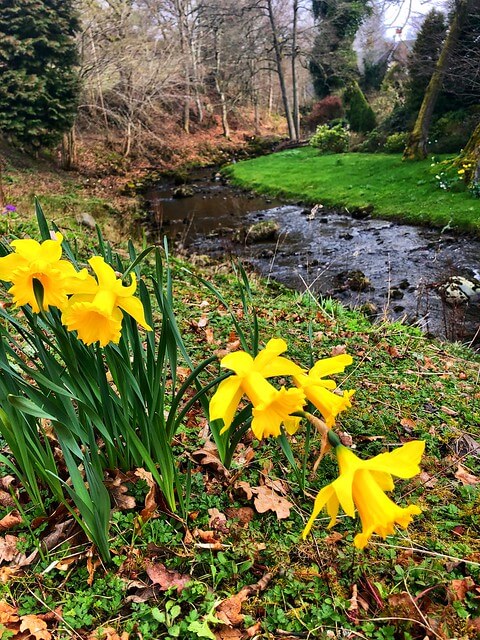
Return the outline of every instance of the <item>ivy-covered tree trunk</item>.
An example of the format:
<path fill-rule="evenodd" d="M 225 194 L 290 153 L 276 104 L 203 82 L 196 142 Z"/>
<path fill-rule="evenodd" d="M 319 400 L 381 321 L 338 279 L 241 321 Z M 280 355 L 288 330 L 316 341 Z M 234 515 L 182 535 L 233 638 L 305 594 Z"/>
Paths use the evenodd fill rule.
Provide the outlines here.
<path fill-rule="evenodd" d="M 427 157 L 427 148 L 428 136 L 433 113 L 438 96 L 442 87 L 444 78 L 452 53 L 456 47 L 463 24 L 468 12 L 469 0 L 458 0 L 451 24 L 434 71 L 428 85 L 413 129 L 409 137 L 403 156 L 403 160 L 420 160 Z"/>

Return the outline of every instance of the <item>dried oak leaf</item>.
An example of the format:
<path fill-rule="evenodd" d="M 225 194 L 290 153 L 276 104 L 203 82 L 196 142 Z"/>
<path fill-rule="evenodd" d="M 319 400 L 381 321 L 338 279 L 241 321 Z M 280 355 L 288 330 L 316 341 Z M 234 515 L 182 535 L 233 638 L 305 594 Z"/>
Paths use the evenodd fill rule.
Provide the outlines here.
<path fill-rule="evenodd" d="M 0 600 L 0 624 L 7 625 L 7 624 L 14 623 L 19 621 L 19 617 L 17 614 L 17 609 L 9 604 L 4 600 Z"/>
<path fill-rule="evenodd" d="M 456 579 L 452 580 L 448 586 L 448 591 L 450 598 L 454 601 L 461 601 L 465 600 L 467 593 L 475 588 L 475 584 L 472 578 L 469 576 L 463 579 Z"/>
<path fill-rule="evenodd" d="M 233 628 L 225 627 L 216 632 L 215 635 L 216 640 L 241 640 L 243 636 L 242 632 L 237 629 Z"/>
<path fill-rule="evenodd" d="M 347 353 L 347 349 L 346 345 L 337 345 L 332 347 L 330 351 L 330 355 L 333 357 L 338 355 L 342 355 Z"/>
<path fill-rule="evenodd" d="M 219 459 L 216 445 L 209 440 L 207 440 L 202 448 L 192 453 L 193 457 L 198 460 L 201 465 L 210 467 L 220 475 L 227 478 L 231 475 Z"/>
<path fill-rule="evenodd" d="M 14 557 L 18 554 L 17 547 L 18 537 L 8 534 L 4 538 L 0 538 L 0 562 L 8 562 L 12 561 Z"/>
<path fill-rule="evenodd" d="M 222 533 L 228 533 L 228 526 L 226 525 L 227 521 L 227 516 L 216 508 L 208 509 L 209 519 L 209 526 L 214 530 L 218 531 Z"/>
<path fill-rule="evenodd" d="M 248 592 L 246 589 L 242 589 L 236 594 L 222 601 L 218 606 L 216 610 L 216 617 L 227 625 L 231 627 L 237 626 L 243 623 L 244 616 L 241 612 L 242 604 L 248 599 Z"/>
<path fill-rule="evenodd" d="M 252 490 L 256 495 L 254 502 L 254 506 L 260 514 L 270 510 L 276 513 L 278 519 L 284 519 L 289 517 L 291 509 L 294 505 L 286 499 L 276 493 L 266 486 L 252 488 Z"/>
<path fill-rule="evenodd" d="M 128 640 L 129 636 L 128 632 L 122 632 L 121 637 L 114 628 L 109 626 L 110 627 L 102 627 L 96 630 L 88 636 L 88 640 Z"/>
<path fill-rule="evenodd" d="M 480 483 L 480 478 L 468 472 L 463 466 L 459 464 L 456 472 L 455 477 L 464 485 L 474 485 Z"/>
<path fill-rule="evenodd" d="M 150 519 L 156 510 L 158 505 L 156 499 L 156 484 L 151 473 L 142 468 L 137 468 L 134 473 L 137 477 L 145 481 L 149 489 L 145 499 L 144 507 L 140 513 L 143 523 Z"/>
<path fill-rule="evenodd" d="M 14 527 L 22 523 L 22 518 L 20 514 L 16 509 L 11 512 L 3 517 L 0 521 L 0 531 L 4 531 Z"/>
<path fill-rule="evenodd" d="M 161 563 L 155 564 L 147 562 L 146 569 L 147 574 L 154 584 L 158 585 L 161 590 L 166 591 L 174 586 L 179 594 L 191 580 L 190 575 L 182 574 L 174 570 L 169 570 Z"/>
<path fill-rule="evenodd" d="M 51 640 L 52 636 L 50 632 L 48 631 L 46 622 L 37 616 L 33 614 L 21 616 L 20 632 L 24 632 L 28 631 L 30 635 L 34 637 L 37 640 Z"/>
<path fill-rule="evenodd" d="M 234 488 L 237 489 L 242 492 L 245 496 L 247 500 L 248 500 L 252 499 L 253 495 L 252 489 L 249 483 L 245 481 L 239 481 L 235 483 Z"/>
<path fill-rule="evenodd" d="M 118 473 L 114 478 L 105 482 L 105 484 L 112 497 L 116 507 L 122 510 L 126 510 L 135 508 L 136 504 L 135 498 L 133 496 L 127 495 L 128 487 L 122 483 L 125 479 Z"/>

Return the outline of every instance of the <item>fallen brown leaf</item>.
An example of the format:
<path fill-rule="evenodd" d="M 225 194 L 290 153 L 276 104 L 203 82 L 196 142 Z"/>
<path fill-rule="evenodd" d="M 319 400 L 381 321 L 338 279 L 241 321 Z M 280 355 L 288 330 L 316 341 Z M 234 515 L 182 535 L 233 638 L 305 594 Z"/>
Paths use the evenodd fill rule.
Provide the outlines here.
<path fill-rule="evenodd" d="M 209 519 L 209 526 L 214 530 L 218 531 L 222 533 L 228 533 L 227 519 L 226 515 L 221 512 L 216 508 L 208 509 Z"/>
<path fill-rule="evenodd" d="M 455 579 L 450 582 L 448 586 L 448 591 L 450 596 L 453 601 L 461 601 L 465 600 L 467 593 L 472 590 L 475 586 L 473 579 L 469 576 L 462 579 Z"/>
<path fill-rule="evenodd" d="M 265 486 L 252 488 L 252 490 L 256 495 L 254 502 L 254 506 L 260 514 L 270 510 L 276 513 L 278 519 L 284 519 L 289 517 L 291 509 L 294 505 L 286 499 L 278 495 L 271 489 Z"/>
<path fill-rule="evenodd" d="M 0 531 L 4 531 L 14 527 L 22 523 L 22 518 L 20 514 L 16 509 L 11 512 L 3 517 L 0 521 Z"/>
<path fill-rule="evenodd" d="M 28 631 L 30 635 L 34 637 L 37 640 L 51 640 L 52 637 L 50 632 L 47 629 L 47 623 L 41 619 L 37 616 L 32 614 L 33 615 L 27 615 L 21 616 L 20 632 Z"/>
<path fill-rule="evenodd" d="M 114 478 L 106 481 L 105 484 L 112 497 L 116 507 L 121 510 L 127 510 L 135 508 L 136 504 L 135 498 L 133 496 L 127 495 L 128 487 L 122 483 L 125 479 L 123 475 L 118 473 Z"/>
<path fill-rule="evenodd" d="M 142 468 L 137 468 L 134 473 L 137 477 L 145 481 L 149 489 L 145 499 L 144 507 L 140 514 L 143 522 L 147 521 L 152 517 L 158 506 L 156 499 L 156 484 L 151 473 Z"/>
<path fill-rule="evenodd" d="M 456 472 L 455 477 L 464 485 L 474 485 L 480 483 L 480 478 L 468 472 L 463 466 L 459 464 Z"/>
<path fill-rule="evenodd" d="M 174 586 L 179 594 L 191 580 L 190 575 L 182 574 L 174 570 L 169 570 L 162 563 L 154 564 L 147 561 L 146 568 L 147 574 L 154 584 L 158 585 L 161 590 L 166 591 Z"/>
<path fill-rule="evenodd" d="M 244 617 L 241 613 L 242 603 L 246 601 L 248 597 L 248 593 L 244 588 L 236 594 L 222 601 L 218 606 L 216 610 L 216 616 L 227 625 L 233 627 L 242 624 Z"/>
<path fill-rule="evenodd" d="M 346 345 L 337 345 L 333 347 L 332 347 L 330 351 L 331 356 L 333 357 L 338 355 L 342 355 L 347 353 L 347 349 Z"/>
<path fill-rule="evenodd" d="M 8 604 L 5 600 L 0 600 L 0 624 L 6 625 L 13 622 L 17 622 L 19 619 L 16 608 Z"/>
<path fill-rule="evenodd" d="M 241 640 L 243 634 L 237 629 L 225 627 L 215 633 L 216 640 Z"/>
<path fill-rule="evenodd" d="M 93 632 L 88 636 L 88 640 L 128 640 L 130 635 L 126 632 L 122 632 L 121 637 L 114 628 L 109 626 L 110 627 L 102 627 L 98 629 Z"/>
<path fill-rule="evenodd" d="M 18 537 L 8 534 L 4 538 L 0 538 L 0 562 L 9 562 L 18 554 L 17 547 Z"/>
<path fill-rule="evenodd" d="M 245 481 L 239 481 L 234 484 L 235 489 L 238 489 L 245 494 L 246 499 L 248 500 L 252 499 L 253 495 L 252 489 L 249 483 Z"/>

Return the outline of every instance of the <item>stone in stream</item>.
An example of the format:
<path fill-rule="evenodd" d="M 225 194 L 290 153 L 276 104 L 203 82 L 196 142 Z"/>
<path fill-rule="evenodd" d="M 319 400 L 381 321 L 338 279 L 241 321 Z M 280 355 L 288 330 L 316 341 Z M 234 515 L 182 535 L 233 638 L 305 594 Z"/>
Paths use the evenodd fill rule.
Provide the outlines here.
<path fill-rule="evenodd" d="M 246 230 L 245 241 L 247 243 L 256 243 L 268 241 L 276 239 L 280 226 L 278 222 L 274 220 L 265 220 L 253 224 Z"/>
<path fill-rule="evenodd" d="M 195 194 L 195 190 L 191 187 L 184 185 L 175 188 L 172 195 L 173 198 L 178 199 L 191 197 Z"/>

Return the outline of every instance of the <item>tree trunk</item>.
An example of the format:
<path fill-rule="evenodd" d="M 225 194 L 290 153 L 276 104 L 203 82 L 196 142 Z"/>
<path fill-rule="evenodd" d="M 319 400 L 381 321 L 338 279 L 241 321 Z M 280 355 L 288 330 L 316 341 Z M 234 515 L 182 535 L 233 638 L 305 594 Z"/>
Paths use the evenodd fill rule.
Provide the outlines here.
<path fill-rule="evenodd" d="M 480 185 L 480 122 L 473 132 L 462 152 L 457 157 L 454 164 L 462 169 L 464 169 L 466 182 L 471 186 Z"/>
<path fill-rule="evenodd" d="M 283 68 L 282 65 L 283 58 L 282 53 L 278 39 L 277 28 L 273 11 L 272 0 L 268 0 L 268 11 L 276 62 L 277 72 L 279 77 L 281 93 L 287 122 L 289 137 L 291 140 L 295 140 L 295 129 L 290 109 Z"/>
<path fill-rule="evenodd" d="M 438 96 L 442 87 L 445 74 L 452 54 L 457 44 L 462 27 L 468 11 L 469 0 L 458 0 L 451 24 L 434 71 L 428 85 L 413 129 L 409 137 L 403 156 L 403 160 L 420 160 L 426 158 L 428 154 L 427 145 L 431 120 Z"/>
<path fill-rule="evenodd" d="M 296 71 L 297 51 L 297 31 L 298 5 L 298 0 L 293 0 L 293 16 L 292 39 L 291 71 L 292 75 L 293 110 L 293 121 L 295 133 L 295 139 L 300 140 L 300 124 L 299 107 L 298 92 Z"/>
<path fill-rule="evenodd" d="M 75 126 L 72 126 L 70 130 L 64 134 L 62 139 L 61 158 L 61 168 L 68 171 L 74 169 L 77 163 L 77 151 L 75 130 Z"/>
<path fill-rule="evenodd" d="M 127 123 L 123 151 L 123 156 L 126 158 L 130 155 L 132 143 L 132 122 L 130 118 L 129 119 Z"/>

